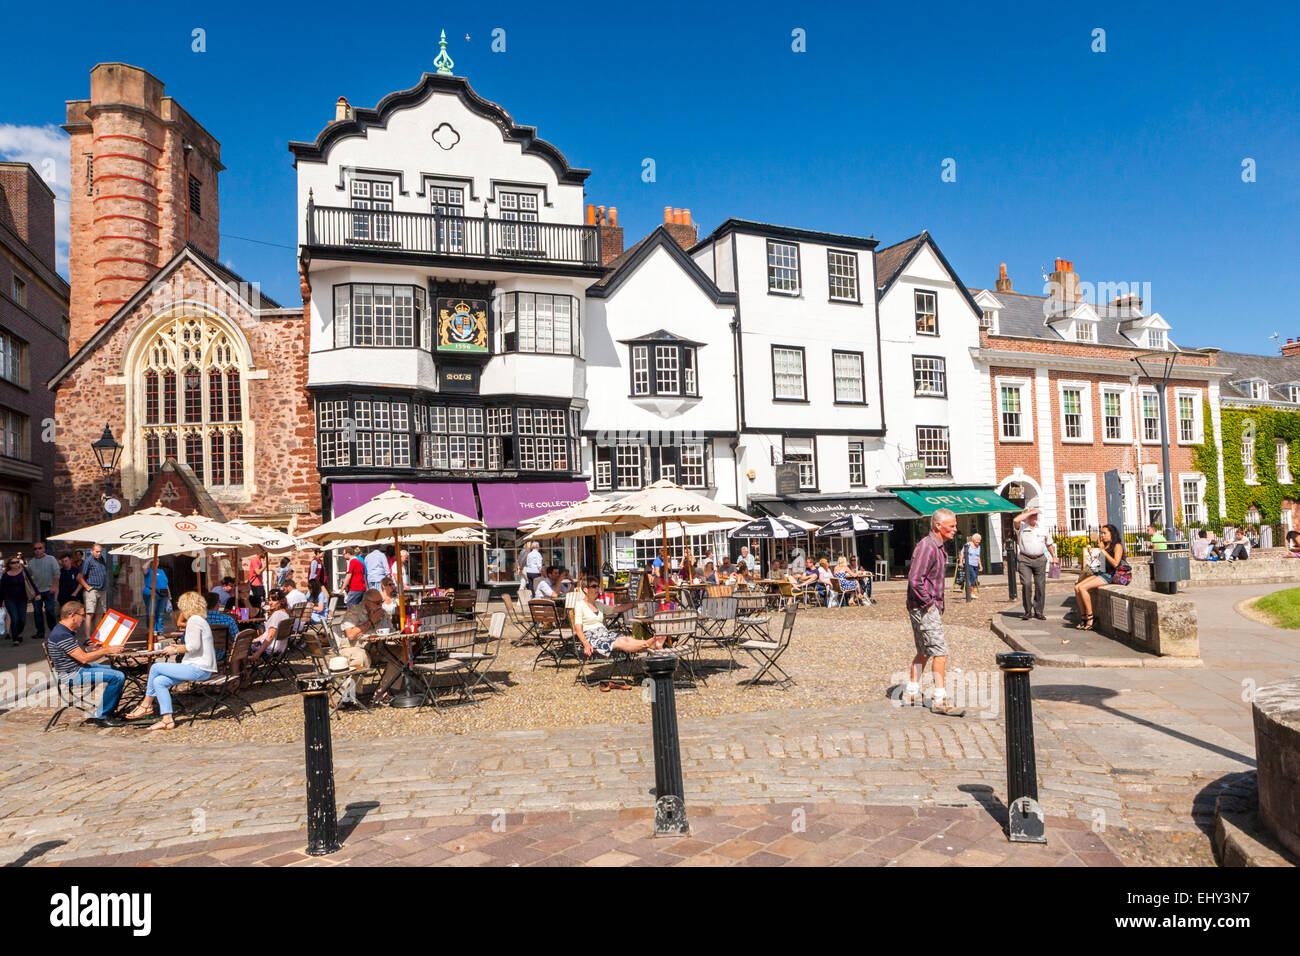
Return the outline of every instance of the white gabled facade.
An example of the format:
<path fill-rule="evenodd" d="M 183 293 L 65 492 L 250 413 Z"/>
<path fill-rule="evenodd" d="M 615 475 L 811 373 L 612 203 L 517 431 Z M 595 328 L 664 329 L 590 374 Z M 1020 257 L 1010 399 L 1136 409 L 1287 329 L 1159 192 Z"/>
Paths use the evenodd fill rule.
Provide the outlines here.
<path fill-rule="evenodd" d="M 740 428 L 737 464 L 741 505 L 780 494 L 864 496 L 872 489 L 866 459 L 879 449 L 884 428 L 872 240 L 729 219 L 691 250 L 692 257 L 723 291 L 738 294 L 737 366 Z M 778 467 L 784 465 L 782 480 L 778 487 Z"/>
<path fill-rule="evenodd" d="M 889 275 L 878 275 L 882 365 L 887 428 L 882 452 L 877 458 L 875 483 L 881 486 L 992 486 L 996 481 L 987 377 L 976 366 L 971 351 L 978 348 L 982 306 L 973 300 L 929 235 L 920 236 L 876 255 L 877 262 L 899 262 Z M 919 459 L 926 470 L 924 477 L 907 480 L 903 462 Z"/>
<path fill-rule="evenodd" d="M 318 463 L 327 510 L 337 515 L 395 482 L 431 502 L 481 517 L 491 530 L 487 562 L 469 550 L 445 549 L 442 584 L 509 586 L 518 580 L 516 523 L 586 495 L 579 424 L 587 393 L 584 329 L 587 287 L 603 275 L 598 228 L 584 222 L 583 184 L 589 171 L 572 168 L 558 150 L 473 91 L 463 77 L 425 73 L 415 88 L 391 94 L 372 109 L 352 109 L 341 99 L 337 118 L 311 143 L 290 143 L 298 173 L 299 241 L 312 327 L 308 385 L 315 401 Z M 577 568 L 574 553 L 555 556 Z"/>

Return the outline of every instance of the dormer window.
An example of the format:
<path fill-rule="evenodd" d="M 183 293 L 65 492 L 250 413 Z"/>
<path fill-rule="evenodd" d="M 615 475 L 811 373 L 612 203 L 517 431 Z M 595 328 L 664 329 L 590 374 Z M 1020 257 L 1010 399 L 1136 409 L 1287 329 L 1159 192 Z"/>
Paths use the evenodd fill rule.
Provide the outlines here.
<path fill-rule="evenodd" d="M 981 330 L 990 331 L 994 328 L 995 310 L 985 308 L 982 312 L 979 326 Z"/>
<path fill-rule="evenodd" d="M 1255 379 L 1248 382 L 1250 395 L 1252 399 L 1261 400 L 1267 400 L 1268 396 L 1268 388 L 1267 383 L 1262 380 Z"/>
<path fill-rule="evenodd" d="M 1094 343 L 1097 341 L 1097 333 L 1095 324 L 1087 321 L 1076 321 L 1075 326 L 1075 338 L 1077 342 Z"/>
<path fill-rule="evenodd" d="M 1292 384 L 1286 387 L 1286 393 L 1288 397 L 1288 401 L 1294 404 L 1300 404 L 1300 385 L 1296 384 Z"/>
<path fill-rule="evenodd" d="M 1152 349 L 1165 350 L 1167 346 L 1166 334 L 1164 330 L 1156 329 L 1149 329 L 1147 335 L 1148 347 Z"/>
<path fill-rule="evenodd" d="M 629 347 L 631 393 L 632 397 L 699 396 L 698 367 L 698 349 L 701 343 L 686 340 L 663 330 L 625 342 Z"/>

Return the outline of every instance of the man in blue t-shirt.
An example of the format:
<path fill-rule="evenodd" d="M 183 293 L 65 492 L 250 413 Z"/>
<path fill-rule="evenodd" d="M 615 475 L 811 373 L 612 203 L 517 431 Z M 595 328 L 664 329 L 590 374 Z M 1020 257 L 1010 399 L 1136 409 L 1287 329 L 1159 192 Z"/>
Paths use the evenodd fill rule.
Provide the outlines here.
<path fill-rule="evenodd" d="M 115 653 L 113 648 L 98 646 L 90 650 L 82 649 L 76 635 L 86 614 L 85 607 L 81 602 L 71 601 L 62 606 L 59 623 L 52 629 L 46 640 L 50 661 L 59 681 L 73 685 L 87 683 L 103 683 L 104 691 L 97 715 L 85 721 L 93 726 L 110 727 L 124 726 L 126 722 L 113 714 L 121 695 L 125 678 L 123 672 L 96 662 Z"/>
<path fill-rule="evenodd" d="M 154 614 L 153 629 L 154 635 L 162 632 L 166 618 L 169 596 L 169 582 L 165 573 L 158 565 L 156 558 L 152 564 L 152 568 L 145 571 L 145 578 L 142 593 L 143 601 L 146 608 L 150 606 L 152 596 Z"/>

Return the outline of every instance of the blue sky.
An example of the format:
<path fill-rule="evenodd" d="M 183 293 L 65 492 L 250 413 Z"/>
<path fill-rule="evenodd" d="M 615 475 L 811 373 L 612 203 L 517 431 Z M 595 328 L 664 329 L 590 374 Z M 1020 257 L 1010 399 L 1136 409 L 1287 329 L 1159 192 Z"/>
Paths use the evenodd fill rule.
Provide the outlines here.
<path fill-rule="evenodd" d="M 967 285 L 990 286 L 1004 260 L 1017 290 L 1039 294 L 1054 257 L 1071 259 L 1084 282 L 1149 283 L 1149 305 L 1169 320 L 1178 343 L 1269 353 L 1271 334 L 1300 335 L 1292 278 L 1300 237 L 1300 95 L 1293 44 L 1300 18 L 1294 6 L 1009 4 L 893 5 L 883 10 L 816 4 L 584 4 L 364 5 L 319 2 L 312 5 L 228 4 L 103 19 L 90 3 L 60 6 L 58 43 L 10 47 L 0 64 L 0 156 L 37 160 L 56 155 L 59 195 L 67 196 L 64 100 L 87 97 L 93 64 L 118 59 L 148 69 L 222 142 L 222 259 L 284 303 L 296 297 L 294 177 L 287 141 L 314 138 L 331 116 L 338 95 L 367 107 L 431 69 L 440 29 L 446 28 L 456 73 L 560 148 L 574 165 L 590 168 L 588 201 L 618 207 L 629 244 L 660 222 L 664 205 L 690 207 L 703 233 L 730 216 L 878 237 L 886 245 L 928 228 Z M 51 25 L 38 6 L 11 9 L 11 35 L 49 36 Z M 194 28 L 206 30 L 206 52 L 191 51 Z M 655 159 L 656 182 L 641 181 L 643 159 Z M 496 28 L 505 30 L 506 52 L 489 49 Z M 944 160 L 955 160 L 956 182 L 941 181 Z M 806 52 L 792 51 L 793 30 L 805 30 Z M 1242 182 L 1245 159 L 1254 159 L 1256 182 Z M 1105 53 L 1093 52 L 1095 29 L 1105 29 Z"/>

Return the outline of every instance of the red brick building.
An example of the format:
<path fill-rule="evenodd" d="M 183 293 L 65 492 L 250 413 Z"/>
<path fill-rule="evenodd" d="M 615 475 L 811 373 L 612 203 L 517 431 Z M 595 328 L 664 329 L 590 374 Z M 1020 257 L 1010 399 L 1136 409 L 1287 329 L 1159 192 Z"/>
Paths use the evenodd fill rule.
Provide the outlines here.
<path fill-rule="evenodd" d="M 1013 501 L 1044 509 L 1046 523 L 1062 533 L 1081 534 L 1119 517 L 1107 514 L 1104 473 L 1115 468 L 1120 474 L 1124 526 L 1198 523 L 1219 510 L 1219 502 L 1205 501 L 1206 480 L 1193 463 L 1193 449 L 1208 432 L 1219 440 L 1219 384 L 1226 371 L 1217 367 L 1214 350 L 1180 348 L 1170 339 L 1170 325 L 1157 313 L 1146 314 L 1137 292 L 1117 292 L 1103 305 L 1087 300 L 1101 295 L 1080 281 L 1072 262 L 1058 259 L 1043 296 L 1016 293 L 1004 267 L 994 288 L 970 290 L 983 311 L 980 347 L 975 354 L 993 411 L 997 492 Z M 1177 360 L 1166 393 L 1173 500 L 1171 515 L 1164 503 L 1158 396 L 1133 358 L 1151 352 L 1169 353 Z M 1003 529 L 991 529 L 1000 539 L 1009 530 L 1009 519 Z"/>
<path fill-rule="evenodd" d="M 179 474 L 203 493 L 181 496 L 218 519 L 240 517 L 288 530 L 305 530 L 319 522 L 320 497 L 309 396 L 305 391 L 309 331 L 302 306 L 282 307 L 219 262 L 217 173 L 221 170 L 219 142 L 162 92 L 162 84 L 144 71 L 119 64 L 101 64 L 92 71 L 92 99 L 67 104 L 74 173 L 71 210 L 72 356 L 49 382 L 56 393 L 59 436 L 55 481 L 59 489 L 59 530 L 102 521 L 103 478 L 90 447 L 107 425 L 123 447 L 116 487 L 127 510 L 150 504 L 177 506 L 163 497 L 163 474 Z M 188 561 L 173 563 L 175 587 L 187 587 Z M 78 162 L 81 149 L 90 153 L 89 161 Z"/>
<path fill-rule="evenodd" d="M 54 484 L 54 447 L 50 439 L 54 420 L 54 398 L 45 384 L 68 357 L 68 285 L 56 271 L 54 212 L 55 196 L 30 164 L 0 162 L 0 552 L 7 555 L 19 550 L 29 555 L 32 542 L 53 532 L 55 495 Z"/>

